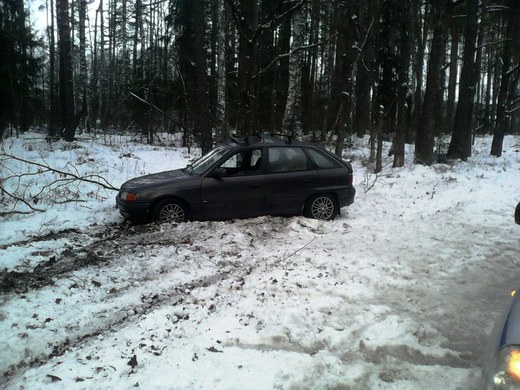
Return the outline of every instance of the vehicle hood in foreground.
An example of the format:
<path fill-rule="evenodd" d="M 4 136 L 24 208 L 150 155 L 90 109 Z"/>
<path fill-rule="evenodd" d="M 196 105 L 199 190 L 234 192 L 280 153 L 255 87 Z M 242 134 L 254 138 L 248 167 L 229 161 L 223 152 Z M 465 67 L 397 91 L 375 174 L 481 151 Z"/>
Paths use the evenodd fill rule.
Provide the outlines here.
<path fill-rule="evenodd" d="M 515 295 L 509 310 L 503 320 L 503 324 L 500 328 L 499 348 L 502 348 L 508 345 L 520 345 L 520 289 L 516 290 L 518 295 Z"/>

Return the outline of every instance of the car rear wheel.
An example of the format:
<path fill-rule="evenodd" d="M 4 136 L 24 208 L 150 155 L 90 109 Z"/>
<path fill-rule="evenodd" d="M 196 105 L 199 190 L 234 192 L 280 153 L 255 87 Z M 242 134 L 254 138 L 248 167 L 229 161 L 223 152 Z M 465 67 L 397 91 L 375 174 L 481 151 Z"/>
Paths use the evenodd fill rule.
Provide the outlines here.
<path fill-rule="evenodd" d="M 311 218 L 322 220 L 331 220 L 335 218 L 339 213 L 339 208 L 335 199 L 332 195 L 325 194 L 321 195 L 317 195 L 310 198 L 306 204 L 304 211 L 305 216 Z"/>
<path fill-rule="evenodd" d="M 158 203 L 154 210 L 154 220 L 161 222 L 173 222 L 178 223 L 187 221 L 187 207 L 184 202 L 174 199 L 167 199 Z"/>

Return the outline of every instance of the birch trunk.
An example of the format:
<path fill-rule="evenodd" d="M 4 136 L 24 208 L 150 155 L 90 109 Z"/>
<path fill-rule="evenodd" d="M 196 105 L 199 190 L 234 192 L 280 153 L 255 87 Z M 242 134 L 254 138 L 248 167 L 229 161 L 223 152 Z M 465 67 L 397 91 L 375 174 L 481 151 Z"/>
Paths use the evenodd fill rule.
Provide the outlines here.
<path fill-rule="evenodd" d="M 301 62 L 301 53 L 300 49 L 302 45 L 303 37 L 302 35 L 304 22 L 304 14 L 301 7 L 294 13 L 293 20 L 293 38 L 290 51 L 289 64 L 289 83 L 285 110 L 282 122 L 282 132 L 285 134 L 301 134 L 301 79 L 302 75 Z"/>
<path fill-rule="evenodd" d="M 217 106 L 216 119 L 217 133 L 221 138 L 225 138 L 228 134 L 228 130 L 226 120 L 226 109 L 227 93 L 226 95 L 227 83 L 226 44 L 226 35 L 225 33 L 227 24 L 225 14 L 225 0 L 218 0 L 218 22 L 217 51 L 217 69 L 218 67 L 217 76 Z"/>

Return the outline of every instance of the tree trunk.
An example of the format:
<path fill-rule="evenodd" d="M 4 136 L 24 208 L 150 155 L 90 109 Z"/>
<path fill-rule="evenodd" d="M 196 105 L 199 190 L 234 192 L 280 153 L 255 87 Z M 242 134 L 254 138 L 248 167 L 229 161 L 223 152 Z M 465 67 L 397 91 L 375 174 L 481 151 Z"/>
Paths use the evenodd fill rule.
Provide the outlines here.
<path fill-rule="evenodd" d="M 55 81 L 56 71 L 55 67 L 56 63 L 55 27 L 54 21 L 55 21 L 54 13 L 55 7 L 54 1 L 50 0 L 48 7 L 50 10 L 50 26 L 48 27 L 49 53 L 49 99 L 50 105 L 49 120 L 48 135 L 51 140 L 58 139 L 61 135 L 60 127 L 59 103 L 56 91 L 56 79 Z"/>
<path fill-rule="evenodd" d="M 413 12 L 415 16 L 413 20 L 414 26 L 414 38 L 415 44 L 413 48 L 414 52 L 414 60 L 413 71 L 414 75 L 413 80 L 412 113 L 413 127 L 417 128 L 419 125 L 421 120 L 423 101 L 423 78 L 425 58 L 425 53 L 428 30 L 427 26 L 430 22 L 429 21 L 431 12 L 428 12 L 428 7 L 423 5 L 421 2 L 412 1 Z"/>
<path fill-rule="evenodd" d="M 409 79 L 408 75 L 410 63 L 411 31 L 411 18 L 409 2 L 407 1 L 402 4 L 400 11 L 400 23 L 401 27 L 400 32 L 400 58 L 398 62 L 398 78 L 397 82 L 398 86 L 397 97 L 397 116 L 396 133 L 392 147 L 394 155 L 393 167 L 400 167 L 404 166 L 405 156 L 405 146 L 407 127 L 408 129 L 407 113 L 408 109 L 407 98 L 409 91 Z"/>
<path fill-rule="evenodd" d="M 87 2 L 86 0 L 79 0 L 79 40 L 80 44 L 79 49 L 79 59 L 80 65 L 78 81 L 79 83 L 78 90 L 80 94 L 81 98 L 81 111 L 80 116 L 83 117 L 87 114 L 87 94 L 88 76 L 87 72 L 86 49 L 86 37 L 85 30 L 86 18 Z"/>
<path fill-rule="evenodd" d="M 293 28 L 292 41 L 289 60 L 289 82 L 284 115 L 282 123 L 282 132 L 287 135 L 292 134 L 301 135 L 301 78 L 302 74 L 301 63 L 301 53 L 300 48 L 303 42 L 304 13 L 301 7 L 293 14 Z"/>
<path fill-rule="evenodd" d="M 421 117 L 420 121 L 417 126 L 416 139 L 415 159 L 416 163 L 427 165 L 431 165 L 434 161 L 434 156 L 433 152 L 434 144 L 434 126 L 442 112 L 441 107 L 439 107 L 439 94 L 442 93 L 442 76 L 446 42 L 446 36 L 445 29 L 443 24 L 444 6 L 440 3 L 435 11 L 434 20 L 434 30 L 428 64 L 427 83 Z"/>
<path fill-rule="evenodd" d="M 465 36 L 463 64 L 459 89 L 459 97 L 455 117 L 452 137 L 448 152 L 448 157 L 453 158 L 459 158 L 465 161 L 471 156 L 472 136 L 472 123 L 475 93 L 478 78 L 476 61 L 475 56 L 478 27 L 478 10 L 479 0 L 468 0 L 468 7 Z"/>
<path fill-rule="evenodd" d="M 238 17 L 240 19 L 238 25 L 240 31 L 239 38 L 239 50 L 238 85 L 239 101 L 237 127 L 240 134 L 249 134 L 254 131 L 254 117 L 255 107 L 253 81 L 253 77 L 255 72 L 256 54 L 256 39 L 253 35 L 258 25 L 258 9 L 257 0 L 241 0 L 242 11 Z M 233 3 L 229 0 L 229 4 Z"/>
<path fill-rule="evenodd" d="M 192 0 L 194 9 L 194 27 L 195 61 L 196 87 L 195 100 L 197 107 L 196 114 L 194 120 L 194 132 L 199 140 L 203 155 L 208 152 L 213 148 L 212 130 L 210 124 L 210 117 L 207 90 L 208 92 L 207 70 L 205 42 L 205 32 L 206 28 L 205 15 L 205 0 Z"/>
<path fill-rule="evenodd" d="M 379 16 L 378 8 L 364 2 L 360 2 L 358 10 L 359 26 L 359 33 L 357 37 L 357 44 L 358 50 L 362 50 L 360 54 L 360 60 L 356 67 L 355 104 L 355 108 L 352 126 L 358 137 L 362 137 L 369 131 L 370 125 L 370 103 L 375 71 L 374 46 L 377 34 L 374 30 L 374 22 Z"/>
<path fill-rule="evenodd" d="M 450 129 L 453 128 L 454 119 L 456 102 L 456 94 L 458 77 L 458 67 L 459 63 L 458 59 L 459 45 L 459 32 L 456 23 L 452 23 L 450 28 L 451 36 L 450 61 L 449 68 L 448 97 L 447 101 L 446 116 L 446 124 Z"/>
<path fill-rule="evenodd" d="M 217 97 L 216 124 L 217 134 L 219 138 L 225 138 L 228 134 L 227 120 L 226 116 L 227 106 L 227 75 L 226 52 L 226 27 L 225 0 L 218 0 L 218 15 L 217 19 L 218 24 L 217 43 Z"/>
<path fill-rule="evenodd" d="M 69 142 L 74 140 L 76 129 L 76 125 L 74 103 L 73 74 L 71 46 L 71 33 L 69 19 L 69 13 L 68 0 L 56 0 L 57 19 L 59 36 L 59 50 L 60 68 L 59 72 L 60 80 L 60 98 L 62 117 L 62 135 L 63 139 Z"/>
<path fill-rule="evenodd" d="M 510 0 L 509 4 L 507 33 L 505 45 L 502 57 L 502 73 L 498 97 L 497 108 L 496 121 L 493 140 L 491 150 L 491 156 L 501 157 L 502 153 L 504 137 L 506 133 L 510 115 L 507 111 L 507 107 L 510 102 L 511 92 L 512 87 L 511 85 L 513 70 L 512 68 L 514 51 L 518 46 L 520 39 L 520 5 L 517 0 Z"/>

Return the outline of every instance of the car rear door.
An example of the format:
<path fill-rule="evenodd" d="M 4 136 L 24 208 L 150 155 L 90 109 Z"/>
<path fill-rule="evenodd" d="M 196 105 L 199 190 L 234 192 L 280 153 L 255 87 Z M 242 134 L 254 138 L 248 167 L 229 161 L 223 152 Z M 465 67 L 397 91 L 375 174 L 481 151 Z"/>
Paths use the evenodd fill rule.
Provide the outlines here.
<path fill-rule="evenodd" d="M 262 165 L 263 148 L 246 148 L 238 151 L 203 178 L 201 185 L 201 203 L 202 219 L 218 219 L 245 218 L 263 215 L 265 210 L 264 189 L 264 175 Z"/>
<path fill-rule="evenodd" d="M 305 201 L 315 192 L 315 188 L 319 180 L 318 175 L 313 165 L 307 156 L 302 147 L 296 146 L 271 146 L 267 148 L 267 156 L 265 182 L 266 213 L 276 215 L 291 215 L 300 214 L 303 209 Z"/>

